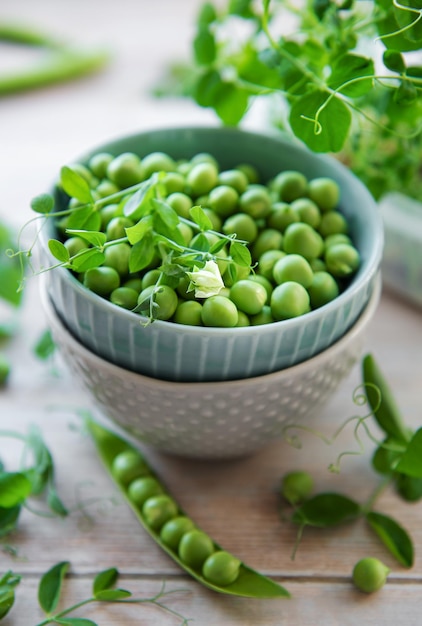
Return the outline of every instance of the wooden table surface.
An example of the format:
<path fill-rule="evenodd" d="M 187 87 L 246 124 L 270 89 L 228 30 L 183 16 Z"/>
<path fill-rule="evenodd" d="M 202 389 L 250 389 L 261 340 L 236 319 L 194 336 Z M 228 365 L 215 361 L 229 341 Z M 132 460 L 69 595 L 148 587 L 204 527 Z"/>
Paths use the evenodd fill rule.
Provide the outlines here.
<path fill-rule="evenodd" d="M 16 531 L 0 546 L 0 575 L 9 568 L 22 575 L 15 606 L 3 623 L 7 626 L 34 626 L 43 620 L 37 602 L 37 587 L 41 574 L 60 560 L 72 562 L 64 600 L 66 606 L 89 595 L 91 579 L 98 571 L 115 565 L 121 573 L 121 585 L 145 597 L 156 594 L 165 580 L 167 590 L 179 589 L 164 602 L 198 626 L 285 625 L 313 626 L 402 624 L 416 626 L 422 623 L 422 504 L 404 504 L 388 489 L 381 497 L 378 508 L 404 525 L 413 537 L 416 553 L 415 564 L 409 571 L 398 565 L 361 521 L 328 531 L 306 530 L 294 561 L 291 557 L 296 529 L 279 519 L 277 489 L 282 474 L 292 469 L 306 469 L 314 475 L 317 490 L 339 490 L 363 502 L 379 482 L 369 463 L 373 447 L 368 441 L 363 455 L 345 458 L 340 475 L 329 474 L 327 467 L 339 451 L 355 446 L 350 427 L 332 448 L 310 435 L 304 436 L 301 451 L 278 440 L 254 456 L 239 460 L 203 463 L 171 457 L 146 449 L 147 458 L 191 517 L 219 543 L 252 567 L 286 585 L 293 597 L 288 600 L 250 600 L 217 595 L 191 580 L 155 545 L 139 525 L 105 473 L 90 441 L 81 431 L 77 411 L 82 408 L 97 410 L 73 380 L 60 356 L 43 363 L 34 356 L 32 346 L 47 325 L 38 294 L 38 278 L 29 280 L 19 317 L 21 333 L 6 347 L 13 367 L 8 386 L 0 392 L 0 427 L 25 433 L 32 423 L 39 427 L 55 459 L 58 491 L 73 514 L 62 520 L 41 518 L 25 510 Z M 160 126 L 215 122 L 211 113 L 184 101 L 152 99 L 148 93 L 170 59 L 186 57 L 198 0 L 122 1 L 113 3 L 76 0 L 64 4 L 49 0 L 19 0 L 0 5 L 0 20 L 28 24 L 63 37 L 79 45 L 109 47 L 113 55 L 106 71 L 82 80 L 0 100 L 0 218 L 18 228 L 30 218 L 29 199 L 47 188 L 60 167 L 94 145 L 123 134 Z M 410 425 L 417 427 L 421 421 L 422 335 L 421 312 L 385 292 L 366 336 L 366 349 L 376 356 Z M 179 625 L 183 620 L 152 606 L 96 605 L 77 613 L 104 626 Z M 351 393 L 361 380 L 357 365 L 323 412 L 315 427 L 330 436 L 342 421 L 357 412 Z M 353 564 L 364 555 L 380 557 L 391 569 L 387 584 L 379 593 L 369 596 L 357 591 L 350 582 Z M 0 455 L 8 469 L 18 468 L 20 448 L 2 437 Z M 0 54 L 0 69 L 27 62 L 27 55 Z M 259 128 L 260 113 L 253 110 L 247 125 Z"/>

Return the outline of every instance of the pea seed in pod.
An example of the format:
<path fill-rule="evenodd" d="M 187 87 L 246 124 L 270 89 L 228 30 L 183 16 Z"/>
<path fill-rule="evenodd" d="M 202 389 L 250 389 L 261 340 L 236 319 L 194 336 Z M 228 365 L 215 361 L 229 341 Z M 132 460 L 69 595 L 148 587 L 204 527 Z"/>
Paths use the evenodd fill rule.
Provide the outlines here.
<path fill-rule="evenodd" d="M 212 327 L 235 327 L 238 321 L 238 311 L 236 305 L 229 299 L 223 296 L 216 295 L 208 298 L 204 301 L 202 308 L 202 321 L 205 326 Z"/>
<path fill-rule="evenodd" d="M 139 507 L 142 507 L 145 502 L 152 497 L 160 495 L 163 493 L 163 489 L 157 479 L 151 476 L 142 476 L 131 481 L 128 486 L 128 496 L 133 503 Z"/>
<path fill-rule="evenodd" d="M 287 171 L 280 172 L 274 179 L 271 184 L 272 190 L 277 193 L 279 200 L 289 203 L 307 194 L 308 182 L 306 177 L 301 172 L 293 170 L 285 170 Z"/>
<path fill-rule="evenodd" d="M 107 173 L 107 168 L 113 159 L 113 155 L 107 152 L 99 152 L 91 157 L 88 163 L 88 167 L 94 175 L 100 179 L 105 178 Z"/>
<path fill-rule="evenodd" d="M 202 304 L 195 300 L 187 300 L 179 303 L 176 309 L 174 316 L 174 322 L 176 323 L 194 326 L 202 326 Z"/>
<path fill-rule="evenodd" d="M 274 319 L 278 321 L 297 317 L 310 311 L 310 300 L 308 292 L 303 286 L 296 282 L 290 281 L 278 285 L 273 291 L 271 298 L 271 311 Z"/>
<path fill-rule="evenodd" d="M 276 262 L 280 259 L 284 257 L 286 253 L 280 250 L 270 250 L 265 252 L 259 257 L 258 264 L 258 273 L 266 278 L 272 282 L 273 276 L 273 269 Z"/>
<path fill-rule="evenodd" d="M 144 178 L 149 178 L 153 173 L 162 171 L 167 172 L 174 172 L 176 169 L 176 164 L 174 160 L 167 154 L 163 152 L 156 151 L 149 154 L 144 157 L 141 162 L 144 173 Z"/>
<path fill-rule="evenodd" d="M 218 215 L 223 218 L 230 216 L 235 212 L 239 199 L 239 194 L 234 188 L 227 185 L 219 185 L 212 189 L 209 194 L 209 207 Z"/>
<path fill-rule="evenodd" d="M 230 288 L 230 300 L 236 305 L 237 309 L 249 315 L 255 315 L 261 311 L 267 300 L 267 292 L 264 286 L 255 281 L 251 281 L 246 279 L 237 282 Z"/>
<path fill-rule="evenodd" d="M 135 290 L 127 287 L 122 286 L 112 291 L 110 295 L 110 301 L 114 304 L 128 310 L 132 310 L 136 307 L 139 293 Z"/>
<path fill-rule="evenodd" d="M 301 221 L 297 212 L 293 210 L 290 204 L 283 202 L 276 202 L 272 205 L 270 213 L 267 218 L 268 227 L 276 229 L 283 233 L 289 224 Z"/>
<path fill-rule="evenodd" d="M 248 214 L 256 220 L 262 218 L 264 218 L 270 213 L 272 201 L 268 190 L 265 186 L 257 184 L 249 186 L 245 192 L 240 197 L 239 204 L 242 211 Z"/>
<path fill-rule="evenodd" d="M 222 226 L 222 232 L 227 235 L 231 235 L 236 234 L 237 238 L 251 243 L 255 241 L 258 235 L 258 229 L 255 220 L 249 215 L 245 213 L 237 213 L 229 217 L 225 220 Z"/>
<path fill-rule="evenodd" d="M 120 453 L 114 458 L 111 469 L 111 473 L 118 482 L 124 485 L 128 484 L 136 478 L 143 476 L 149 473 L 149 469 L 142 457 L 134 451 L 129 450 Z"/>
<path fill-rule="evenodd" d="M 83 281 L 84 286 L 99 295 L 105 297 L 110 295 L 112 291 L 120 286 L 120 277 L 117 271 L 111 267 L 102 266 L 100 267 L 88 269 L 84 274 Z"/>
<path fill-rule="evenodd" d="M 218 184 L 218 169 L 213 163 L 207 162 L 201 162 L 194 166 L 189 172 L 186 179 L 187 184 L 194 196 L 200 196 L 208 193 Z"/>
<path fill-rule="evenodd" d="M 152 496 L 145 501 L 142 507 L 142 514 L 147 524 L 155 530 L 159 530 L 166 522 L 177 515 L 178 509 L 176 502 L 169 496 L 163 493 L 162 495 Z"/>
<path fill-rule="evenodd" d="M 249 181 L 245 173 L 238 169 L 233 169 L 231 170 L 227 170 L 220 172 L 218 179 L 218 183 L 223 185 L 227 185 L 234 188 L 240 196 L 246 189 L 249 183 Z"/>
<path fill-rule="evenodd" d="M 166 522 L 160 532 L 160 537 L 164 544 L 172 550 L 177 551 L 182 536 L 194 528 L 194 524 L 192 520 L 185 516 L 178 516 Z"/>
<path fill-rule="evenodd" d="M 104 253 L 105 258 L 104 262 L 104 266 L 113 267 L 121 277 L 125 277 L 129 272 L 129 256 L 130 258 L 132 247 L 128 244 L 123 242 L 117 244 L 111 245 L 105 248 Z"/>
<path fill-rule="evenodd" d="M 319 207 L 323 212 L 332 210 L 336 208 L 339 202 L 340 196 L 340 188 L 336 181 L 327 177 L 318 177 L 309 181 L 308 186 L 308 195 Z"/>
<path fill-rule="evenodd" d="M 296 212 L 298 216 L 300 221 L 308 224 L 314 228 L 318 228 L 320 224 L 321 220 L 321 213 L 319 208 L 313 201 L 308 198 L 299 198 L 291 203 L 291 208 Z"/>
<path fill-rule="evenodd" d="M 308 292 L 310 297 L 310 301 L 312 309 L 315 309 L 320 307 L 335 299 L 339 294 L 339 288 L 337 282 L 331 274 L 325 271 L 314 272 L 313 280 L 311 284 L 308 288 Z"/>
<path fill-rule="evenodd" d="M 288 225 L 284 234 L 283 247 L 285 252 L 289 254 L 299 254 L 309 261 L 309 260 L 320 257 L 324 249 L 324 243 L 320 234 L 309 225 L 301 222 Z"/>
<path fill-rule="evenodd" d="M 352 245 L 339 243 L 331 246 L 325 251 L 325 262 L 328 270 L 332 275 L 340 278 L 350 276 L 358 269 L 360 262 L 360 256 L 358 251 Z"/>
<path fill-rule="evenodd" d="M 340 212 L 336 211 L 330 211 L 323 214 L 318 229 L 320 233 L 323 237 L 327 237 L 331 235 L 340 234 L 346 234 L 348 231 L 348 224 L 344 216 Z"/>
<path fill-rule="evenodd" d="M 303 256 L 296 254 L 288 254 L 276 262 L 273 269 L 273 277 L 276 284 L 279 284 L 291 281 L 297 282 L 307 289 L 312 283 L 314 274 L 308 261 Z"/>
<path fill-rule="evenodd" d="M 179 544 L 178 551 L 179 556 L 186 565 L 194 569 L 200 569 L 205 561 L 214 551 L 214 545 L 210 537 L 205 533 L 197 529 L 194 529 L 184 534 L 181 539 Z"/>
<path fill-rule="evenodd" d="M 226 586 L 234 582 L 238 578 L 241 561 L 234 556 L 223 550 L 220 550 L 215 552 L 206 559 L 202 569 L 203 576 L 210 582 L 215 585 L 222 586 Z"/>
<path fill-rule="evenodd" d="M 353 582 L 358 589 L 366 593 L 372 593 L 381 589 L 386 582 L 390 569 L 378 559 L 373 557 L 367 557 L 358 561 L 354 567 L 352 575 Z"/>
<path fill-rule="evenodd" d="M 280 231 L 270 228 L 266 228 L 260 232 L 255 241 L 252 247 L 252 254 L 254 259 L 259 259 L 263 253 L 269 250 L 276 250 L 282 248 L 283 241 L 283 237 Z"/>
<path fill-rule="evenodd" d="M 118 186 L 123 189 L 134 185 L 144 180 L 145 177 L 140 158 L 136 154 L 129 152 L 125 152 L 115 157 L 109 164 L 107 168 L 107 177 Z"/>
<path fill-rule="evenodd" d="M 176 292 L 170 287 L 166 285 L 161 285 L 157 288 L 153 284 L 139 293 L 138 304 L 140 304 L 151 297 L 154 292 L 153 300 L 156 305 L 155 312 L 156 319 L 165 320 L 169 320 L 174 314 L 177 308 L 178 302 L 178 298 Z"/>

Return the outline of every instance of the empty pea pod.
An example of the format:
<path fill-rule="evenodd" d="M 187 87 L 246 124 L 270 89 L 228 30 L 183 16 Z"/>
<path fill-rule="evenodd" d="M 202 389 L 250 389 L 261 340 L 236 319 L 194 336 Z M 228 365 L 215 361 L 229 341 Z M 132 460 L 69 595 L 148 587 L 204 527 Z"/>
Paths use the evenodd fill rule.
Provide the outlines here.
<path fill-rule="evenodd" d="M 252 569 L 224 550 L 208 537 L 212 549 L 204 554 L 204 558 L 195 568 L 183 560 L 184 553 L 188 551 L 187 544 L 192 542 L 192 536 L 201 534 L 207 537 L 177 504 L 137 450 L 125 440 L 88 418 L 86 425 L 95 443 L 98 452 L 106 468 L 123 494 L 142 526 L 162 549 L 185 571 L 204 586 L 217 592 L 237 596 L 263 598 L 285 598 L 290 596 L 289 592 L 281 585 Z M 119 460 L 126 457 L 138 458 L 140 472 L 139 477 L 144 479 L 146 475 L 158 483 L 160 487 L 160 493 L 152 495 L 145 500 L 135 501 L 130 496 L 130 483 L 126 482 L 127 474 L 122 481 L 119 473 L 112 469 L 120 466 Z M 169 523 L 184 519 L 182 530 L 174 528 L 169 533 Z M 190 535 L 190 541 L 186 541 L 180 556 L 178 548 L 186 535 Z M 138 480 L 135 475 L 131 477 L 133 481 Z M 225 565 L 230 569 L 225 572 Z M 160 504 L 164 505 L 161 510 Z"/>

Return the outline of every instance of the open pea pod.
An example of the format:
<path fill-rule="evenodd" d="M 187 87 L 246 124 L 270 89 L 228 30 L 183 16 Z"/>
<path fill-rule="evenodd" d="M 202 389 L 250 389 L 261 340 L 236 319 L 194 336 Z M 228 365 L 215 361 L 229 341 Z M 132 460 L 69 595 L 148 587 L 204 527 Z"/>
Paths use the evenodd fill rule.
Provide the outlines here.
<path fill-rule="evenodd" d="M 97 451 L 115 483 L 122 492 L 127 502 L 134 512 L 140 523 L 162 549 L 183 569 L 204 586 L 217 592 L 237 596 L 260 598 L 273 598 L 290 597 L 290 593 L 279 584 L 241 563 L 238 576 L 235 581 L 227 585 L 221 586 L 212 583 L 203 576 L 201 572 L 190 567 L 180 559 L 179 555 L 162 541 L 158 532 L 148 525 L 139 507 L 130 500 L 127 490 L 113 475 L 112 470 L 113 460 L 121 453 L 127 451 L 136 451 L 139 455 L 139 451 L 123 439 L 88 418 L 86 425 L 96 445 Z M 223 549 L 214 542 L 215 551 Z M 179 507 L 177 515 L 186 515 Z M 151 468 L 150 474 L 157 478 Z M 164 493 L 168 493 L 164 487 Z"/>

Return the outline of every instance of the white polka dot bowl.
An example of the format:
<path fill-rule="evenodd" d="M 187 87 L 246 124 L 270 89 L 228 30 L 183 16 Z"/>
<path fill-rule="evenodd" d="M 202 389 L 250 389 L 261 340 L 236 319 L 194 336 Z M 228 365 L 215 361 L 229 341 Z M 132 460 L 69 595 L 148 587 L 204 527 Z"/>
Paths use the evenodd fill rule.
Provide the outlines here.
<path fill-rule="evenodd" d="M 68 366 L 76 379 L 92 398 L 102 414 L 113 423 L 144 444 L 164 452 L 186 457 L 215 460 L 249 455 L 283 435 L 283 428 L 289 424 L 315 425 L 315 420 L 332 395 L 360 358 L 364 347 L 366 330 L 375 313 L 379 298 L 380 287 L 379 280 L 369 301 L 359 319 L 345 335 L 326 350 L 302 363 L 280 371 L 253 378 L 216 382 L 181 383 L 146 377 L 110 363 L 86 348 L 71 335 L 58 316 L 44 288 L 43 303 L 54 339 Z"/>
<path fill-rule="evenodd" d="M 367 190 L 345 167 L 333 158 L 315 154 L 301 146 L 283 138 L 221 127 L 154 129 L 96 147 L 92 152 L 106 151 L 116 155 L 130 150 L 142 157 L 154 151 L 164 151 L 175 159 L 190 158 L 200 152 L 208 152 L 215 157 L 222 168 L 227 169 L 246 162 L 257 168 L 263 181 L 268 181 L 282 170 L 299 170 L 309 179 L 326 176 L 333 178 L 339 184 L 341 192 L 340 208 L 349 223 L 350 234 L 360 254 L 360 267 L 342 293 L 332 301 L 299 317 L 262 325 L 232 328 L 201 327 L 159 320 L 145 327 L 140 315 L 113 304 L 84 287 L 67 269 L 59 268 L 50 272 L 48 290 L 59 315 L 73 335 L 90 350 L 112 363 L 149 377 L 178 382 L 203 382 L 233 380 L 263 375 L 283 369 L 304 361 L 326 349 L 352 327 L 367 303 L 373 290 L 382 255 L 382 223 L 377 206 Z M 48 254 L 47 240 L 53 234 L 51 222 L 42 231 L 43 247 Z M 89 154 L 80 161 L 89 161 Z"/>

